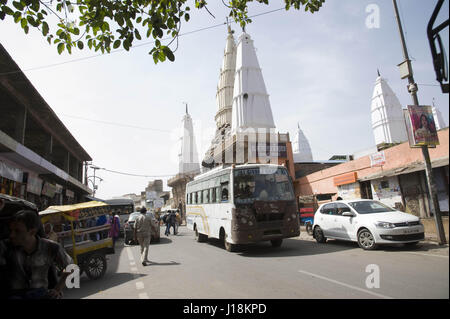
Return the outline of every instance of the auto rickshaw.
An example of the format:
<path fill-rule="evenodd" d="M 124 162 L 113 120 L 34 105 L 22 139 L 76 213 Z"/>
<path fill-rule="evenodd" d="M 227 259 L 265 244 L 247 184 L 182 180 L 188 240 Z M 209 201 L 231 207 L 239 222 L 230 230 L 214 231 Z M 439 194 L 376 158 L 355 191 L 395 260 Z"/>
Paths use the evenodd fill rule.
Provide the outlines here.
<path fill-rule="evenodd" d="M 80 268 L 80 273 L 85 272 L 88 277 L 94 280 L 100 278 L 105 274 L 107 267 L 106 254 L 114 254 L 113 242 L 112 238 L 108 236 L 110 225 L 105 223 L 99 226 L 95 219 L 104 217 L 106 223 L 106 217 L 112 211 L 112 207 L 104 202 L 92 201 L 72 205 L 52 206 L 39 213 L 44 230 L 49 239 L 57 240 Z"/>

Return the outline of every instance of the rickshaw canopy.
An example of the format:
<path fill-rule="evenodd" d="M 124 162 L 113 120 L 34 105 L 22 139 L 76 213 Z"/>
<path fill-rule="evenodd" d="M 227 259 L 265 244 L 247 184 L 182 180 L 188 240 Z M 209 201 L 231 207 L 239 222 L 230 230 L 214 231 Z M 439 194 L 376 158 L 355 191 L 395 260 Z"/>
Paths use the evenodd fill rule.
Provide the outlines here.
<path fill-rule="evenodd" d="M 103 202 L 95 201 L 86 202 L 70 205 L 50 206 L 45 210 L 38 213 L 43 223 L 44 223 L 54 216 L 59 215 L 70 221 L 75 221 L 95 217 L 108 214 L 111 207 L 107 204 Z"/>

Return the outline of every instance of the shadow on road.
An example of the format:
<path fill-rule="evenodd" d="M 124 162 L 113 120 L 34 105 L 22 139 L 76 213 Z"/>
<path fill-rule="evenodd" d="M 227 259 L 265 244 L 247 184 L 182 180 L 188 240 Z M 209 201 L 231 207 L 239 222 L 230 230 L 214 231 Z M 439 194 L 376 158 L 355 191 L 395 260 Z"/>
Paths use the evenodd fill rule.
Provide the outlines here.
<path fill-rule="evenodd" d="M 330 241 L 325 244 L 321 244 L 312 241 L 293 239 L 284 239 L 281 247 L 272 247 L 271 242 L 263 242 L 255 244 L 245 245 L 241 245 L 237 250 L 238 254 L 244 257 L 283 257 L 302 256 L 326 254 L 358 248 L 345 242 L 342 246 L 342 242 Z"/>

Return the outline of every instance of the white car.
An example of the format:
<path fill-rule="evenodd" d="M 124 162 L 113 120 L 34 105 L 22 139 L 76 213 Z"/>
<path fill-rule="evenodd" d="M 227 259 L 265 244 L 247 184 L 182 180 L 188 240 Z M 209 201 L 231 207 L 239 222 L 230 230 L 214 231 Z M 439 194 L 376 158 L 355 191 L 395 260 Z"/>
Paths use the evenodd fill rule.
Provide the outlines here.
<path fill-rule="evenodd" d="M 419 241 L 424 239 L 424 227 L 421 223 L 419 218 L 410 214 L 404 213 L 391 208 L 380 202 L 373 200 L 358 199 L 346 201 L 342 200 L 324 204 L 321 205 L 314 216 L 313 235 L 317 242 L 324 243 L 328 238 L 358 242 L 359 246 L 366 250 L 373 250 L 380 244 L 387 244 L 400 243 L 415 246 Z"/>

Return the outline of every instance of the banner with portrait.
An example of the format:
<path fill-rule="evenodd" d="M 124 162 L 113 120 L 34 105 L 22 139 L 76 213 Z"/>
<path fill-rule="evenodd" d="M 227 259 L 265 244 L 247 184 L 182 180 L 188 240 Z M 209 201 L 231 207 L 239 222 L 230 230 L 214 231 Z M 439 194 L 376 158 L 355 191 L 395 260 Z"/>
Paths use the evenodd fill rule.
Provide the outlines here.
<path fill-rule="evenodd" d="M 439 144 L 439 141 L 431 106 L 418 106 L 408 105 L 408 110 L 411 130 L 412 146 L 425 146 L 434 147 Z"/>

